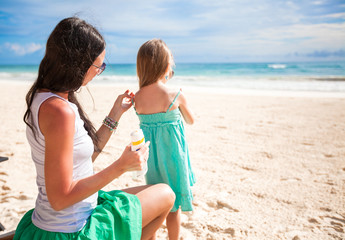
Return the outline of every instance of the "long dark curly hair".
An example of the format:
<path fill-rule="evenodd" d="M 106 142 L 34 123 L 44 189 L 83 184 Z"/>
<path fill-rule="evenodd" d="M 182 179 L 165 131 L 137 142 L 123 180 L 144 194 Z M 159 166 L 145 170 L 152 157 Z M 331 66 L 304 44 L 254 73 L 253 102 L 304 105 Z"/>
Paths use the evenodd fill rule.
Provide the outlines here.
<path fill-rule="evenodd" d="M 97 57 L 102 53 L 105 48 L 105 43 L 104 39 L 97 29 L 83 20 L 76 17 L 72 17 L 61 20 L 50 35 L 47 41 L 45 55 L 42 60 L 39 67 L 38 76 L 26 96 L 27 109 L 24 115 L 24 121 L 31 129 L 36 137 L 36 128 L 31 124 L 32 114 L 30 109 L 35 95 L 39 89 L 47 89 L 53 92 L 68 92 L 68 100 L 77 105 L 80 116 L 84 122 L 84 126 L 93 141 L 96 151 L 99 151 L 98 146 L 98 140 L 96 136 L 96 131 L 93 125 L 84 112 L 75 95 L 75 91 L 81 87 L 85 76 L 88 70 Z"/>

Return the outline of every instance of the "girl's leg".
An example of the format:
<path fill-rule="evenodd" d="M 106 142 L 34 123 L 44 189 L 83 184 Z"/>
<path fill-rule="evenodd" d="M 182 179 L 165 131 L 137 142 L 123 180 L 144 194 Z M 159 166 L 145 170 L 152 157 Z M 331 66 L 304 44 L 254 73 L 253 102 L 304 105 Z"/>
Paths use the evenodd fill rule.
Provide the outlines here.
<path fill-rule="evenodd" d="M 169 240 L 178 240 L 179 238 L 180 233 L 181 215 L 181 210 L 179 209 L 175 212 L 170 212 L 167 217 L 166 221 L 168 232 Z"/>
<path fill-rule="evenodd" d="M 155 239 L 155 233 L 165 220 L 175 201 L 175 194 L 168 185 L 164 184 L 157 184 L 155 185 L 149 185 L 136 187 L 125 189 L 123 191 L 131 194 L 135 194 L 139 199 L 141 203 L 142 209 L 142 228 L 143 226 L 142 235 L 142 239 Z"/>

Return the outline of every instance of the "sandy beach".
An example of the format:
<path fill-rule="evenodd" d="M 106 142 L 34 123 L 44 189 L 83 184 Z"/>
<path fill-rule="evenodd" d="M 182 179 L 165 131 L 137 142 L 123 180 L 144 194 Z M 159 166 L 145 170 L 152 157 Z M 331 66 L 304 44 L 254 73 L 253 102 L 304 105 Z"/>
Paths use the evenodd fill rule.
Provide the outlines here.
<path fill-rule="evenodd" d="M 345 239 L 345 94 L 299 93 L 288 92 L 284 94 L 232 90 L 231 92 L 198 90 L 186 88 L 184 92 L 196 117 L 196 123 L 192 125 L 185 125 L 193 169 L 196 175 L 197 183 L 193 188 L 194 198 L 194 212 L 182 214 L 181 239 L 308 239 Z M 36 173 L 25 134 L 25 125 L 22 119 L 26 109 L 25 96 L 30 84 L 17 82 L 13 83 L 0 81 L 0 133 L 0 156 L 10 157 L 8 161 L 0 163 L 0 222 L 7 228 L 4 232 L 14 230 L 24 213 L 34 207 L 37 191 L 35 181 Z M 93 98 L 84 88 L 80 93 L 80 98 L 89 116 L 98 128 L 114 101 L 116 96 L 128 89 L 136 91 L 136 86 L 124 86 L 91 84 L 89 88 Z M 118 158 L 126 145 L 130 142 L 129 132 L 138 127 L 139 122 L 132 108 L 122 118 L 117 132 L 113 135 L 106 148 L 95 163 L 95 172 L 99 171 Z M 120 189 L 143 184 L 145 180 L 133 181 L 130 173 L 126 173 L 106 187 L 105 190 Z M 164 224 L 158 234 L 158 239 L 167 239 L 167 231 Z"/>

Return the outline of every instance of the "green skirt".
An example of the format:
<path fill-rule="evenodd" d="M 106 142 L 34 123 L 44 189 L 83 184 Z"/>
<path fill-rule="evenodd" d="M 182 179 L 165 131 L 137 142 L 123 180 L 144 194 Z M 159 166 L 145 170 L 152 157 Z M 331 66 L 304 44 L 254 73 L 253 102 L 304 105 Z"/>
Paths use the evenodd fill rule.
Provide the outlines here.
<path fill-rule="evenodd" d="M 79 240 L 94 239 L 98 240 L 117 239 L 117 240 L 130 239 L 136 240 L 141 238 L 142 226 L 142 214 L 140 201 L 137 196 L 123 192 L 123 191 L 116 190 L 108 192 L 100 191 L 98 193 L 98 204 L 92 213 L 85 226 L 78 232 L 73 233 L 51 232 L 43 230 L 35 226 L 32 222 L 31 217 L 34 209 L 33 209 L 26 213 L 18 224 L 14 238 L 14 240 L 39 240 L 43 239 L 48 240 L 63 240 L 68 239 Z"/>

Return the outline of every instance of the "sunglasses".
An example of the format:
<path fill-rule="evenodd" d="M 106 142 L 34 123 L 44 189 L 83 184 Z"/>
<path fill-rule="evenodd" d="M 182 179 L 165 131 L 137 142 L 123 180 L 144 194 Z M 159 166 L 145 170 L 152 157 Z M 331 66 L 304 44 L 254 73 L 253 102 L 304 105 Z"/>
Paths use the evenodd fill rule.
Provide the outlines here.
<path fill-rule="evenodd" d="M 98 75 L 99 75 L 104 71 L 106 67 L 106 63 L 103 62 L 103 63 L 100 68 L 99 66 L 92 64 L 92 66 L 93 66 L 97 68 L 98 68 L 97 76 Z"/>

